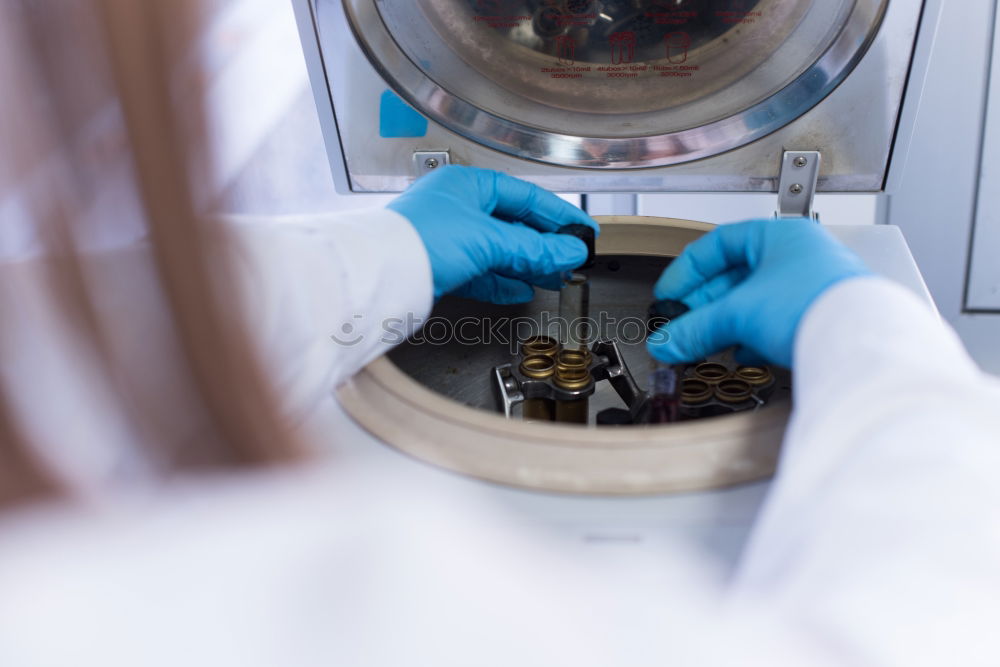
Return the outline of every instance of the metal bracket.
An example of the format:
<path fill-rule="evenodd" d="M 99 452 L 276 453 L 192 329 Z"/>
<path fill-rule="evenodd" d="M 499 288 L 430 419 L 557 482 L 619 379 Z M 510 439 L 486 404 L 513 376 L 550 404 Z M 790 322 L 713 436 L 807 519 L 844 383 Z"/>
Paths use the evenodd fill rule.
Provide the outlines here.
<path fill-rule="evenodd" d="M 607 359 L 606 363 L 599 364 L 592 373 L 596 380 L 608 380 L 616 392 L 629 409 L 631 417 L 635 418 L 648 399 L 648 394 L 640 389 L 624 360 L 616 341 L 611 340 L 596 342 L 592 348 L 594 354 Z"/>
<path fill-rule="evenodd" d="M 548 398 L 558 400 L 569 400 L 594 394 L 596 382 L 607 380 L 626 405 L 634 418 L 647 402 L 648 394 L 640 389 L 627 366 L 616 342 L 610 339 L 595 343 L 591 348 L 593 356 L 590 372 L 593 382 L 588 387 L 576 390 L 563 389 L 545 380 L 534 380 L 524 377 L 512 362 L 492 368 L 491 383 L 498 408 L 508 418 L 512 418 L 514 406 L 530 398 Z"/>
<path fill-rule="evenodd" d="M 413 168 L 415 177 L 419 178 L 439 168 L 450 164 L 450 153 L 447 151 L 415 151 L 413 154 Z"/>
<path fill-rule="evenodd" d="M 778 206 L 775 218 L 793 218 L 808 217 L 818 222 L 819 216 L 813 209 L 814 197 L 821 164 L 821 154 L 817 151 L 784 151 L 778 187 Z"/>
<path fill-rule="evenodd" d="M 492 374 L 494 394 L 507 419 L 512 418 L 513 406 L 524 401 L 525 397 L 520 387 L 520 383 L 517 378 L 513 376 L 512 364 L 506 364 L 494 368 Z"/>

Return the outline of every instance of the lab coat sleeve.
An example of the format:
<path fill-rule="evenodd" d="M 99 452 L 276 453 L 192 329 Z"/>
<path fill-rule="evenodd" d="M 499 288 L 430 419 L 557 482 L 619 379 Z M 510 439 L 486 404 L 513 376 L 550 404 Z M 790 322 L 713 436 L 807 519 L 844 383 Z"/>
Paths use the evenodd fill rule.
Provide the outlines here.
<path fill-rule="evenodd" d="M 1000 383 L 979 371 L 952 330 L 931 309 L 905 289 L 878 277 L 849 280 L 829 290 L 806 314 L 796 339 L 794 413 L 786 437 L 780 468 L 729 596 L 736 616 L 754 614 L 760 636 L 785 637 L 781 644 L 805 642 L 836 664 L 994 664 L 1000 653 L 995 624 L 1000 617 Z"/>
<path fill-rule="evenodd" d="M 241 291 L 265 363 L 287 415 L 293 420 L 303 417 L 324 396 L 372 360 L 403 341 L 419 327 L 433 306 L 431 269 L 425 247 L 409 221 L 389 209 L 374 209 L 317 216 L 253 218 L 233 217 L 224 219 L 235 233 Z"/>

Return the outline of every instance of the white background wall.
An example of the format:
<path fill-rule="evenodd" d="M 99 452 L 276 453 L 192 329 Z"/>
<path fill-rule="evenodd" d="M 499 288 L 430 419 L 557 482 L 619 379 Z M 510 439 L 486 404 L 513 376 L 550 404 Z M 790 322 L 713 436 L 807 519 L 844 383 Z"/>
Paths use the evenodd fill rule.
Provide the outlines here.
<path fill-rule="evenodd" d="M 970 255 L 977 225 L 995 224 L 993 193 L 998 189 L 995 183 L 980 183 L 981 157 L 995 155 L 996 145 L 983 154 L 984 128 L 989 92 L 996 98 L 1000 91 L 989 89 L 991 59 L 997 46 L 993 31 L 997 20 L 995 0 L 927 0 L 910 90 L 921 94 L 908 97 L 898 140 L 910 148 L 904 163 L 901 155 L 891 179 L 886 221 L 901 227 L 942 315 L 958 330 L 970 352 L 986 370 L 1000 374 L 1000 312 L 975 312 L 967 305 L 967 281 L 981 279 L 980 274 L 970 274 Z M 990 270 L 1000 256 L 1000 247 L 976 247 L 976 251 L 991 260 L 977 266 L 978 271 Z M 997 243 L 999 237 L 975 239 L 984 243 Z M 982 192 L 986 206 L 977 208 L 977 198 Z"/>

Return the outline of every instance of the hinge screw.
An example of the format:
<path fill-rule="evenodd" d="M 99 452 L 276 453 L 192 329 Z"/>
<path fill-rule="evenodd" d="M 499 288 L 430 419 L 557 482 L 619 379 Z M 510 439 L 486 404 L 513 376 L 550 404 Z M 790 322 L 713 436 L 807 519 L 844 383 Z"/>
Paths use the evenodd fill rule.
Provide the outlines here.
<path fill-rule="evenodd" d="M 807 158 L 803 156 L 798 156 L 800 157 L 795 158 L 793 164 L 797 167 L 801 168 L 807 166 L 808 162 Z"/>
<path fill-rule="evenodd" d="M 789 189 L 791 193 L 796 195 L 801 193 L 803 190 L 803 186 L 800 184 L 793 184 Z"/>
<path fill-rule="evenodd" d="M 424 165 L 427 169 L 434 169 L 439 166 L 439 162 L 437 158 L 430 157 L 425 160 Z"/>

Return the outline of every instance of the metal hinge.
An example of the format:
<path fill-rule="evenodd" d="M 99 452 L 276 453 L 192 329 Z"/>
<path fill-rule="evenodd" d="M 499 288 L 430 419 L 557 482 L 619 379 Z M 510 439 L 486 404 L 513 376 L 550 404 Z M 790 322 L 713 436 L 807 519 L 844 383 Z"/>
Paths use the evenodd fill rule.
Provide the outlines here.
<path fill-rule="evenodd" d="M 778 188 L 778 206 L 775 217 L 780 218 L 792 218 L 807 217 L 818 221 L 819 217 L 813 208 L 814 197 L 821 164 L 821 154 L 817 151 L 785 151 L 783 157 Z"/>
<path fill-rule="evenodd" d="M 447 151 L 415 151 L 413 154 L 413 168 L 415 177 L 419 178 L 439 168 L 450 164 L 450 153 Z"/>

